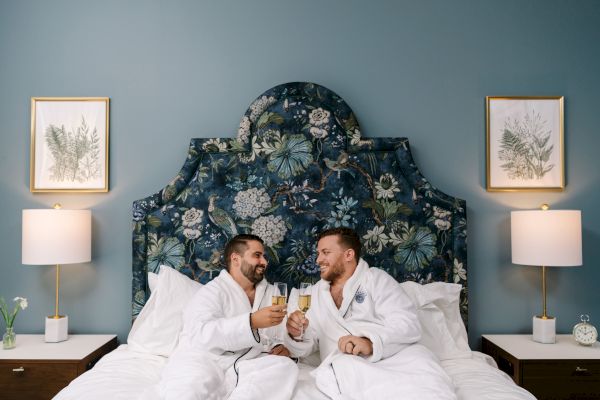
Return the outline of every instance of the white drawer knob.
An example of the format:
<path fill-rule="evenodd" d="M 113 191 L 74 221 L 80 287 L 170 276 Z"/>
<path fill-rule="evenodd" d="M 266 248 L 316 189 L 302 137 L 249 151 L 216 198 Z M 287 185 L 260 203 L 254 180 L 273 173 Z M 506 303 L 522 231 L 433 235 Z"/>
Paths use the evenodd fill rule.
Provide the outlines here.
<path fill-rule="evenodd" d="M 23 372 L 25 371 L 24 367 L 20 367 L 18 368 L 13 368 L 12 371 L 15 372 Z"/>

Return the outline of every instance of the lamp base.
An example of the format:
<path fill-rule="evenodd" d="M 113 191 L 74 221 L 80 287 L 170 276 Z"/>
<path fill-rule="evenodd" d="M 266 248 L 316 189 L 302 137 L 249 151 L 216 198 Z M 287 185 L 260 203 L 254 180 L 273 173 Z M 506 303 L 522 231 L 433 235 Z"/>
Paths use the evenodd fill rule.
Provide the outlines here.
<path fill-rule="evenodd" d="M 68 316 L 60 316 L 60 318 L 54 318 L 54 316 L 50 316 L 46 318 L 45 325 L 45 342 L 53 343 L 57 342 L 66 341 L 68 338 Z"/>
<path fill-rule="evenodd" d="M 538 316 L 533 316 L 533 341 L 546 344 L 551 344 L 555 343 L 556 335 L 556 331 L 555 327 L 556 323 L 556 319 L 553 317 L 542 318 Z"/>

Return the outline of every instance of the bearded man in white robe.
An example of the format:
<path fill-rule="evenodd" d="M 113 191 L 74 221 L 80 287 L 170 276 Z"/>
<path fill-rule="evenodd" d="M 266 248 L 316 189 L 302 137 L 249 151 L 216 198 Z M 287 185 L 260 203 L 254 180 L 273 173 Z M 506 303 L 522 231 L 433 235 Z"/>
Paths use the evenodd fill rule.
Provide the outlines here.
<path fill-rule="evenodd" d="M 360 256 L 361 242 L 356 232 L 348 228 L 334 228 L 320 234 L 317 247 L 317 263 L 320 268 L 321 280 L 312 287 L 310 309 L 304 314 L 298 310 L 289 315 L 286 325 L 288 333 L 285 343 L 294 356 L 306 357 L 319 350 L 321 363 L 312 374 L 320 391 L 334 399 L 376 399 L 455 400 L 456 396 L 451 380 L 428 349 L 415 343 L 420 339 L 421 331 L 415 307 L 395 279 L 381 269 L 371 268 Z M 296 303 L 292 294 L 289 301 L 290 305 Z"/>
<path fill-rule="evenodd" d="M 298 367 L 289 357 L 290 353 L 282 343 L 285 332 L 283 320 L 286 315 L 286 305 L 271 305 L 271 299 L 274 289 L 263 277 L 267 266 L 262 239 L 253 235 L 238 235 L 227 243 L 224 253 L 227 270 L 223 270 L 218 276 L 199 290 L 184 311 L 183 326 L 178 345 L 165 368 L 158 386 L 161 398 L 182 400 L 229 399 L 261 399 L 290 400 L 297 381 Z M 273 339 L 279 336 L 279 343 Z"/>

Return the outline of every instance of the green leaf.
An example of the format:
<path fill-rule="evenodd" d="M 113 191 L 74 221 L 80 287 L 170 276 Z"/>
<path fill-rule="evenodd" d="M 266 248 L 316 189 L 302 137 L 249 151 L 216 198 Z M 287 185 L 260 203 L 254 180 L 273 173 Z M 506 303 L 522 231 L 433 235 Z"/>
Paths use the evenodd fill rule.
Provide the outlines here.
<path fill-rule="evenodd" d="M 278 203 L 276 204 L 264 212 L 265 214 L 269 214 L 273 212 L 279 208 L 280 204 Z"/>
<path fill-rule="evenodd" d="M 549 161 L 550 156 L 552 153 L 553 149 L 553 145 L 549 148 L 547 149 L 542 152 L 540 159 L 545 162 Z"/>
<path fill-rule="evenodd" d="M 167 186 L 163 192 L 162 194 L 162 198 L 165 203 L 171 200 L 172 200 L 176 193 L 176 185 L 174 184 L 170 184 L 172 185 Z"/>
<path fill-rule="evenodd" d="M 403 203 L 400 203 L 398 208 L 398 212 L 406 216 L 408 216 L 412 215 L 413 211 L 410 207 Z"/>
<path fill-rule="evenodd" d="M 139 234 L 144 223 L 140 221 L 134 221 L 133 224 L 133 228 L 134 242 L 136 238 L 139 237 Z"/>
<path fill-rule="evenodd" d="M 160 226 L 162 223 L 161 219 L 155 216 L 152 216 L 152 215 L 147 218 L 148 224 L 156 228 L 160 227 Z"/>
<path fill-rule="evenodd" d="M 372 199 L 366 200 L 368 201 L 363 202 L 362 207 L 365 208 L 370 208 L 374 210 L 378 215 L 380 218 L 384 216 L 384 208 L 381 204 L 376 201 Z"/>
<path fill-rule="evenodd" d="M 372 152 L 368 152 L 367 155 L 367 157 L 369 164 L 370 169 L 372 174 L 374 174 L 376 173 L 377 163 L 377 156 Z"/>
<path fill-rule="evenodd" d="M 279 125 L 283 124 L 284 120 L 284 118 L 280 115 L 276 113 L 272 113 L 272 114 L 270 117 L 270 121 L 278 125 Z"/>
<path fill-rule="evenodd" d="M 348 118 L 344 122 L 344 129 L 347 131 L 353 131 L 358 125 L 358 123 L 353 113 L 351 113 Z"/>
<path fill-rule="evenodd" d="M 264 112 L 259 118 L 257 121 L 257 126 L 258 128 L 262 128 L 267 125 L 269 118 L 269 114 L 268 112 Z"/>
<path fill-rule="evenodd" d="M 231 151 L 236 152 L 240 152 L 246 150 L 247 150 L 247 146 L 245 145 L 241 142 L 237 140 L 231 140 L 229 143 Z"/>
<path fill-rule="evenodd" d="M 258 128 L 262 128 L 266 126 L 270 123 L 274 123 L 280 125 L 284 122 L 284 118 L 280 115 L 276 113 L 272 112 L 264 112 L 260 117 L 257 122 L 257 126 Z"/>
<path fill-rule="evenodd" d="M 270 257 L 274 260 L 275 263 L 279 264 L 279 258 L 276 251 L 275 251 L 270 247 L 266 247 L 267 251 L 268 252 Z"/>
<path fill-rule="evenodd" d="M 228 163 L 227 164 L 226 169 L 229 170 L 233 169 L 237 166 L 238 162 L 236 161 L 238 161 L 236 157 L 231 157 Z"/>
<path fill-rule="evenodd" d="M 505 129 L 500 140 L 500 147 L 501 149 L 498 154 L 499 159 L 505 163 L 500 166 L 511 176 L 522 178 L 526 178 L 532 175 L 535 168 L 531 162 L 530 148 L 528 143 L 524 142 L 519 135 L 514 133 L 509 129 Z M 522 163 L 524 159 L 525 165 Z"/>

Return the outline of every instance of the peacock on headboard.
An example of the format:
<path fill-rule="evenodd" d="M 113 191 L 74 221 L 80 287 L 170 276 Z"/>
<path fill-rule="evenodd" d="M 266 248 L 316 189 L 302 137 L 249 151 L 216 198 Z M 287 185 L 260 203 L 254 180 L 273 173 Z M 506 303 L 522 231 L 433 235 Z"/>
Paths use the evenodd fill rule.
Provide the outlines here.
<path fill-rule="evenodd" d="M 467 296 L 466 201 L 445 194 L 433 187 L 420 173 L 413 161 L 407 138 L 362 138 L 357 120 L 345 101 L 327 88 L 311 83 L 297 82 L 279 85 L 265 92 L 254 101 L 243 116 L 236 138 L 192 139 L 185 163 L 175 178 L 159 192 L 133 203 L 133 316 L 137 316 L 148 296 L 147 271 L 157 272 L 159 265 L 168 265 L 203 283 L 213 278 L 224 266 L 222 251 L 227 240 L 237 233 L 253 233 L 264 239 L 269 265 L 266 276 L 269 281 L 284 281 L 297 288 L 299 281 L 315 281 L 319 279 L 319 270 L 315 263 L 315 236 L 321 230 L 345 225 L 355 228 L 363 240 L 363 257 L 370 265 L 384 269 L 401 282 L 408 280 L 424 283 L 436 281 L 462 283 L 461 314 L 467 326 Z"/>

